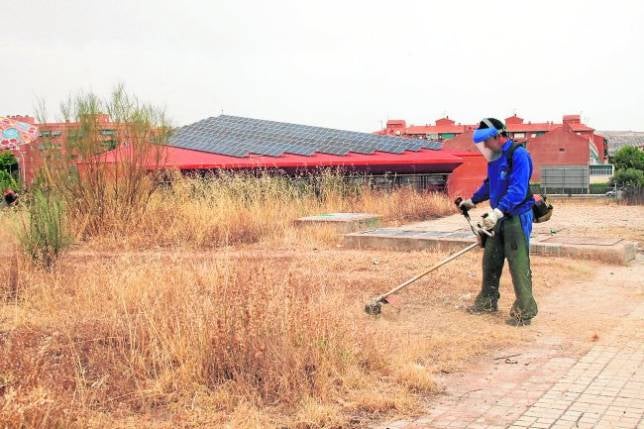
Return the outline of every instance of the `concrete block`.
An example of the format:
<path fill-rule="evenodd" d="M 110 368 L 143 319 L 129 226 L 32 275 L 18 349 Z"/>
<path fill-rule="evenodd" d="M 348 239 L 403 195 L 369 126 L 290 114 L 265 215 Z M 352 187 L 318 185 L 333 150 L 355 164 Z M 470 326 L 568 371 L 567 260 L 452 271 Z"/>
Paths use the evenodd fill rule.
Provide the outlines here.
<path fill-rule="evenodd" d="M 302 226 L 330 225 L 340 233 L 347 233 L 377 227 L 380 223 L 381 216 L 376 214 L 362 213 L 328 213 L 318 215 L 303 217 L 296 220 L 296 224 Z"/>
<path fill-rule="evenodd" d="M 402 228 L 384 228 L 352 233 L 345 235 L 343 240 L 347 248 L 407 251 L 430 250 L 453 251 L 461 249 L 476 240 L 468 230 L 450 231 L 436 231 L 408 230 Z M 619 239 L 613 239 L 586 237 L 564 237 L 540 236 L 531 240 L 531 254 L 540 256 L 553 257 L 567 257 L 579 259 L 592 259 L 614 264 L 628 264 L 636 258 L 637 250 L 635 243 Z"/>

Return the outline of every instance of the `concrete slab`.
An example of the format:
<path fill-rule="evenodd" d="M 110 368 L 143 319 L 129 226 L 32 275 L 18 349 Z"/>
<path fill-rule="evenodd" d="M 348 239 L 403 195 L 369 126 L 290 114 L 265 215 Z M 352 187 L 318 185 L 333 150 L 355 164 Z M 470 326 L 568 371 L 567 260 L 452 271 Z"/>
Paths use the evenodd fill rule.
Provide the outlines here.
<path fill-rule="evenodd" d="M 620 238 L 604 238 L 582 237 L 553 236 L 552 236 L 542 239 L 541 242 L 547 242 L 553 244 L 583 245 L 606 246 L 612 246 L 624 240 Z"/>
<path fill-rule="evenodd" d="M 367 228 L 372 228 L 379 225 L 381 216 L 376 214 L 364 213 L 327 213 L 311 216 L 303 217 L 296 220 L 296 223 L 303 226 L 308 225 L 318 225 L 322 224 L 327 225 L 331 225 L 341 233 L 344 233 L 356 231 Z"/>
<path fill-rule="evenodd" d="M 398 227 L 386 228 L 377 228 L 345 235 L 344 239 L 346 247 L 352 248 L 405 251 L 434 249 L 449 251 L 457 250 L 475 241 L 467 224 L 461 215 L 453 215 L 445 218 Z M 636 244 L 617 237 L 612 238 L 575 235 L 573 230 L 556 222 L 549 222 L 542 224 L 535 224 L 531 241 L 531 255 L 594 259 L 616 264 L 627 264 L 636 258 L 637 250 Z M 477 219 L 484 210 L 479 210 L 472 213 L 472 218 Z"/>

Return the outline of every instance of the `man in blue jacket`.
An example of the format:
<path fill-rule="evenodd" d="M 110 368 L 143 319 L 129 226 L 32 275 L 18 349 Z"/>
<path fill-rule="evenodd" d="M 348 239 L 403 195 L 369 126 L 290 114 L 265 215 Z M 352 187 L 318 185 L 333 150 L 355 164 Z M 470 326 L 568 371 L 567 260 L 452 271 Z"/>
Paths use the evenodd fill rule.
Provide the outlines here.
<path fill-rule="evenodd" d="M 529 241 L 532 228 L 533 216 L 532 208 L 534 201 L 529 190 L 529 183 L 533 168 L 529 153 L 523 146 L 517 145 L 508 138 L 503 122 L 493 118 L 484 118 L 473 136 L 475 145 L 488 161 L 488 177 L 470 199 L 461 202 L 461 206 L 469 209 L 474 208 L 476 204 L 489 200 L 491 209 L 482 219 L 482 227 L 495 232 L 494 236 L 486 240 L 483 259 L 483 274 L 482 289 L 472 306 L 468 307 L 468 311 L 473 314 L 496 312 L 499 296 L 499 284 L 505 259 L 508 258 L 516 299 L 510 311 L 510 317 L 506 323 L 515 326 L 528 325 L 538 312 L 537 305 L 532 294 L 532 284 L 529 254 Z"/>

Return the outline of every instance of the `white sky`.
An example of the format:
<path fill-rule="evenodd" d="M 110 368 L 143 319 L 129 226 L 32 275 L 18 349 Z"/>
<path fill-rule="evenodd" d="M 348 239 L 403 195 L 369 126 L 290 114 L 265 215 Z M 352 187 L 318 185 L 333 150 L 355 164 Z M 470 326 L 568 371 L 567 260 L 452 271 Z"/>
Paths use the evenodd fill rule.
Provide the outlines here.
<path fill-rule="evenodd" d="M 91 90 L 104 95 L 120 81 L 142 99 L 165 108 L 174 125 L 183 125 L 221 113 L 363 131 L 376 131 L 387 118 L 402 118 L 416 124 L 431 122 L 445 114 L 461 122 L 472 123 L 487 115 L 503 118 L 515 112 L 532 121 L 560 120 L 563 114 L 581 113 L 586 123 L 598 129 L 644 129 L 644 2 L 638 0 L 440 1 L 238 0 L 234 1 L 160 0 L 30 0 L 16 1 L 3 0 L 0 29 L 1 79 L 0 114 L 32 114 L 37 96 L 47 101 L 51 119 L 56 119 L 59 102 L 77 90 Z"/>

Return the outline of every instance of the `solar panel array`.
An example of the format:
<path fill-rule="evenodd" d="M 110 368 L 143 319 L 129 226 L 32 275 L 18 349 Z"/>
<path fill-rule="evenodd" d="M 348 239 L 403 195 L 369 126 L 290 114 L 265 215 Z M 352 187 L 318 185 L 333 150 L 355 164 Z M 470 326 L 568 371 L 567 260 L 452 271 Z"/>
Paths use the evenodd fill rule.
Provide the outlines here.
<path fill-rule="evenodd" d="M 176 129 L 168 144 L 176 147 L 235 157 L 245 157 L 252 154 L 277 157 L 287 153 L 308 156 L 318 153 L 337 155 L 345 155 L 350 152 L 369 154 L 378 151 L 399 154 L 405 151 L 417 151 L 421 149 L 441 150 L 441 143 L 418 139 L 385 136 L 286 123 L 222 115 L 217 117 L 213 117 Z"/>

